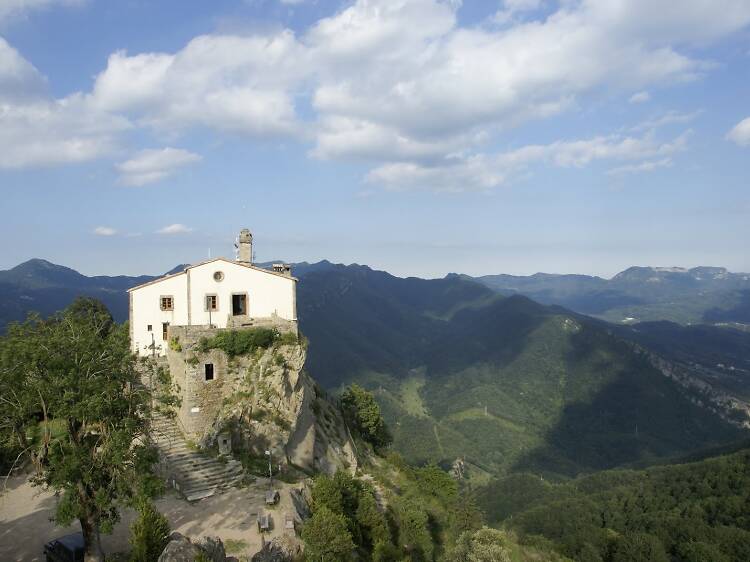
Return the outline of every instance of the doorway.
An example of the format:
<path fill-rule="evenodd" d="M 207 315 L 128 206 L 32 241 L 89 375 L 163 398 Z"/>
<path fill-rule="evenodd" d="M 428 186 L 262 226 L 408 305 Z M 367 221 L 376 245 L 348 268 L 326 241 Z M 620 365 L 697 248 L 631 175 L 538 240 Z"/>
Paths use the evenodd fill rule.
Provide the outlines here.
<path fill-rule="evenodd" d="M 247 294 L 232 294 L 232 316 L 242 316 L 247 315 Z"/>

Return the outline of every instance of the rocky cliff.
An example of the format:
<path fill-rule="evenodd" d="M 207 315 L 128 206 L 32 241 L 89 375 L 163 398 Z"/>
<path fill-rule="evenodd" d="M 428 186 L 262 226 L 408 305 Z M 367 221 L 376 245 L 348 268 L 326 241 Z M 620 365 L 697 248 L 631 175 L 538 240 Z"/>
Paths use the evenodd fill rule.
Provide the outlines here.
<path fill-rule="evenodd" d="M 171 345 L 168 354 L 170 372 L 182 398 L 178 418 L 187 437 L 195 442 L 198 447 L 241 454 L 263 460 L 265 451 L 271 450 L 275 459 L 279 459 L 307 471 L 335 472 L 339 468 L 354 470 L 357 465 L 355 447 L 337 404 L 323 393 L 313 380 L 304 370 L 306 345 L 290 334 L 279 337 L 270 345 L 257 347 L 246 353 L 231 355 L 219 348 L 207 348 L 207 341 L 218 331 L 205 328 L 177 327 L 170 330 Z"/>

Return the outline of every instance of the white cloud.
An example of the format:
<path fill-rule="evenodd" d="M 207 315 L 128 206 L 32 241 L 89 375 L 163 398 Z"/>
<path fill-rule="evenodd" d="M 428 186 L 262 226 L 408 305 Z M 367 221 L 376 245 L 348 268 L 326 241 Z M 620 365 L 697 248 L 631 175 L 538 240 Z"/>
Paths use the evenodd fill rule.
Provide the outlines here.
<path fill-rule="evenodd" d="M 93 233 L 99 236 L 113 236 L 117 234 L 117 230 L 113 228 L 105 226 L 97 226 L 93 231 Z"/>
<path fill-rule="evenodd" d="M 632 132 L 641 132 L 654 130 L 667 125 L 678 124 L 684 124 L 692 121 L 702 113 L 702 111 L 696 111 L 689 113 L 683 113 L 676 111 L 670 111 L 662 115 L 639 123 L 629 129 Z"/>
<path fill-rule="evenodd" d="M 152 53 L 129 56 L 122 50 L 109 57 L 107 68 L 97 77 L 92 96 L 93 104 L 104 110 L 131 113 L 137 116 L 140 124 L 164 131 L 182 131 L 190 127 L 207 127 L 226 132 L 235 132 L 263 137 L 298 134 L 293 96 L 290 87 L 305 76 L 305 54 L 289 30 L 274 35 L 264 36 L 199 36 L 176 54 Z"/>
<path fill-rule="evenodd" d="M 727 139 L 741 146 L 750 146 L 750 116 L 737 124 L 727 135 Z"/>
<path fill-rule="evenodd" d="M 508 23 L 516 16 L 521 13 L 534 11 L 539 9 L 543 4 L 542 0 L 504 0 L 503 4 L 503 8 L 494 14 L 491 19 L 492 22 L 500 25 Z"/>
<path fill-rule="evenodd" d="M 46 88 L 46 82 L 44 78 L 33 65 L 23 58 L 19 52 L 15 49 L 4 39 L 0 36 L 0 102 L 8 102 L 31 98 L 37 98 L 43 95 Z"/>
<path fill-rule="evenodd" d="M 175 223 L 164 227 L 160 229 L 155 233 L 160 234 L 172 235 L 176 234 L 189 233 L 194 229 L 188 227 L 183 224 Z"/>
<path fill-rule="evenodd" d="M 589 95 L 633 93 L 634 103 L 653 87 L 701 78 L 715 66 L 701 57 L 701 48 L 750 24 L 750 3 L 745 0 L 567 0 L 555 3 L 536 0 L 506 0 L 500 7 L 514 15 L 505 26 L 460 26 L 455 15 L 460 2 L 435 0 L 358 0 L 297 35 L 290 30 L 232 35 L 212 34 L 196 37 L 176 52 L 112 53 L 89 94 L 78 97 L 81 120 L 95 114 L 103 124 L 99 139 L 96 135 L 68 135 L 108 150 L 81 150 L 61 160 L 89 159 L 109 150 L 116 144 L 117 132 L 130 123 L 171 139 L 196 128 L 260 139 L 287 137 L 312 142 L 311 154 L 317 158 L 365 160 L 373 166 L 370 178 L 415 177 L 444 166 L 455 182 L 494 186 L 506 176 L 497 173 L 494 158 L 483 153 L 483 147 L 503 132 L 527 120 L 544 118 L 583 104 Z M 44 127 L 30 122 L 26 137 L 45 144 Z M 161 168 L 133 175 L 133 183 L 156 181 Z M 29 76 L 39 74 L 22 65 Z M 659 125 L 646 124 L 641 132 Z"/>
<path fill-rule="evenodd" d="M 130 127 L 129 121 L 123 117 L 102 112 L 91 106 L 89 100 L 79 92 L 60 99 L 54 99 L 48 96 L 45 78 L 5 40 L 0 37 L 0 169 L 12 169 L 83 162 L 112 153 L 117 144 L 117 135 Z"/>
<path fill-rule="evenodd" d="M 650 95 L 648 91 L 641 91 L 632 95 L 629 99 L 629 103 L 634 104 L 638 104 L 646 102 L 650 100 Z"/>
<path fill-rule="evenodd" d="M 668 142 L 658 142 L 651 133 L 638 137 L 616 135 L 600 136 L 582 140 L 560 141 L 545 145 L 529 145 L 510 151 L 493 154 L 481 154 L 466 156 L 455 156 L 435 164 L 422 164 L 410 162 L 390 163 L 377 167 L 368 174 L 367 181 L 391 190 L 424 189 L 439 191 L 487 191 L 504 184 L 524 173 L 533 165 L 549 165 L 562 168 L 582 168 L 596 161 L 635 162 L 623 166 L 610 173 L 644 172 L 671 165 L 671 156 L 686 149 L 691 132 L 688 131 Z"/>
<path fill-rule="evenodd" d="M 125 185 L 140 186 L 159 181 L 168 177 L 175 173 L 178 169 L 201 160 L 201 156 L 183 149 L 167 147 L 161 149 L 146 149 L 139 152 L 130 159 L 115 166 L 120 173 L 120 182 Z"/>
<path fill-rule="evenodd" d="M 97 111 L 91 108 L 82 96 L 76 94 L 60 100 L 46 100 L 17 104 L 0 102 L 0 168 L 12 169 L 85 162 L 113 153 L 118 146 L 117 135 L 131 126 L 126 119 Z"/>
<path fill-rule="evenodd" d="M 668 157 L 658 160 L 649 160 L 636 164 L 631 164 L 617 167 L 612 169 L 607 172 L 610 175 L 621 175 L 635 173 L 650 172 L 660 168 L 670 167 L 674 164 L 672 158 Z"/>
<path fill-rule="evenodd" d="M 19 17 L 24 15 L 31 11 L 50 7 L 57 4 L 58 5 L 68 6 L 79 5 L 85 2 L 85 0 L 0 0 L 0 21 L 12 17 Z"/>

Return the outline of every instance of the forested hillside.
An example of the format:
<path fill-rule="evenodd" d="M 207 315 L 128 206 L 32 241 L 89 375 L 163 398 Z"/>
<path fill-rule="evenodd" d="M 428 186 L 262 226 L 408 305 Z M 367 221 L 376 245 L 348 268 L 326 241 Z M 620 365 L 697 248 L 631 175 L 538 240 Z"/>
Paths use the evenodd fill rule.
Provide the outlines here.
<path fill-rule="evenodd" d="M 687 464 L 679 464 L 640 470 L 612 470 L 558 484 L 550 483 L 533 474 L 516 474 L 489 484 L 477 495 L 490 523 L 503 524 L 527 537 L 540 535 L 551 541 L 560 553 L 584 562 L 647 560 L 655 562 L 721 562 L 750 560 L 750 450 L 746 449 L 735 453 Z"/>
<path fill-rule="evenodd" d="M 308 366 L 315 377 L 330 388 L 356 380 L 374 389 L 394 432 L 395 446 L 412 463 L 434 461 L 448 465 L 459 457 L 469 462 L 469 477 L 480 479 L 509 471 L 530 470 L 568 476 L 638 461 L 653 461 L 740 437 L 745 433 L 699 404 L 704 396 L 662 375 L 636 347 L 649 345 L 646 339 L 627 339 L 629 334 L 599 321 L 558 308 L 543 306 L 521 296 L 501 297 L 457 275 L 438 280 L 401 279 L 363 267 L 334 266 L 305 275 L 300 285 L 300 321 L 312 343 Z M 733 352 L 742 352 L 750 338 L 739 331 Z M 713 345 L 706 334 L 696 334 L 704 353 Z M 741 375 L 736 384 L 746 390 L 749 380 Z"/>

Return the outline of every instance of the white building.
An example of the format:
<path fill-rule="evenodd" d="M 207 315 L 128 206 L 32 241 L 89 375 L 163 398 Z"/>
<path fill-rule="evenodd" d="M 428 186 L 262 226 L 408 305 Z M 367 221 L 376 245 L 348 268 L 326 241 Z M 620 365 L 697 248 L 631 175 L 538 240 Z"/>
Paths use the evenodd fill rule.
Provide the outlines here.
<path fill-rule="evenodd" d="M 296 278 L 292 277 L 289 266 L 274 264 L 272 271 L 252 265 L 252 235 L 246 229 L 241 232 L 238 245 L 239 257 L 237 261 L 218 258 L 187 267 L 184 271 L 166 276 L 129 289 L 129 311 L 131 346 L 134 352 L 144 356 L 153 354 L 164 355 L 168 346 L 168 327 L 173 326 L 197 326 L 223 328 L 270 324 L 283 322 L 296 324 Z"/>

